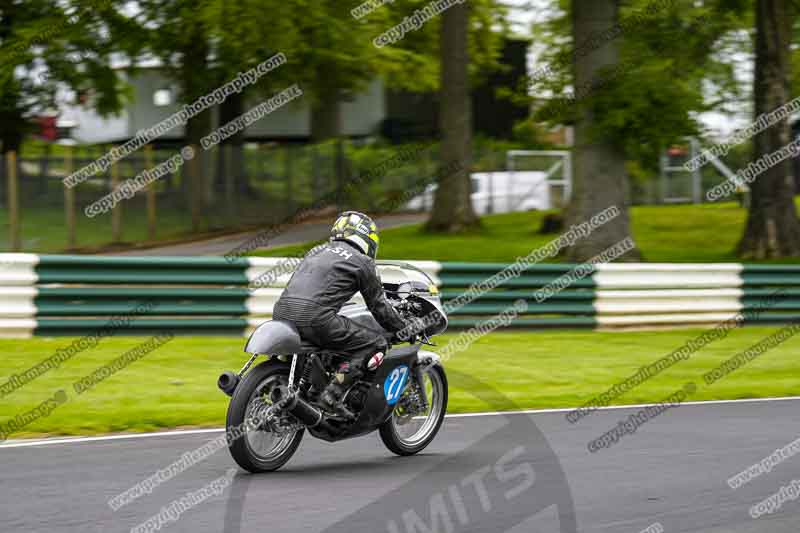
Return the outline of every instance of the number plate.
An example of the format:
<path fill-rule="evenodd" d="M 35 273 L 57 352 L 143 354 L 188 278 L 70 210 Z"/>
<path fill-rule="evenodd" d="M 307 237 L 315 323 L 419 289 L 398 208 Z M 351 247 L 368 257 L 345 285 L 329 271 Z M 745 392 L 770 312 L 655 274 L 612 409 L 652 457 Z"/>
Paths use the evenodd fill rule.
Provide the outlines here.
<path fill-rule="evenodd" d="M 387 404 L 390 405 L 394 405 L 400 397 L 406 384 L 409 371 L 409 367 L 406 365 L 399 365 L 391 371 L 385 380 L 384 385 L 384 392 Z"/>

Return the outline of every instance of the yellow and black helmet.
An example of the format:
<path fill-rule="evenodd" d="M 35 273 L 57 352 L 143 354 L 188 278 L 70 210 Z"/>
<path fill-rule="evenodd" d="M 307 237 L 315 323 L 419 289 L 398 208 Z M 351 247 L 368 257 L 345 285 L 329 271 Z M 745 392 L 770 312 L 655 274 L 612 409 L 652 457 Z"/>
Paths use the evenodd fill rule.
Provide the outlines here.
<path fill-rule="evenodd" d="M 331 230 L 330 237 L 330 241 L 341 240 L 347 241 L 354 245 L 371 258 L 376 260 L 379 243 L 377 227 L 370 217 L 362 213 L 354 211 L 345 211 L 339 215 Z"/>

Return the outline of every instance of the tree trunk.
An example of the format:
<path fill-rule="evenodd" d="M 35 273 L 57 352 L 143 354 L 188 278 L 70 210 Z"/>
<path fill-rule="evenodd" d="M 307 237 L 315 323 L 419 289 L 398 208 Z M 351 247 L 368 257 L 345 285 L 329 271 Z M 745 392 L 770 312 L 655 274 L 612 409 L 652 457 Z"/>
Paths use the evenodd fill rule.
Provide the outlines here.
<path fill-rule="evenodd" d="M 320 101 L 313 106 L 311 114 L 311 136 L 313 142 L 321 142 L 327 140 L 338 138 L 342 132 L 342 125 L 341 104 L 337 89 L 330 89 L 320 96 Z"/>
<path fill-rule="evenodd" d="M 1 150 L 4 155 L 9 152 L 18 152 L 19 154 L 23 139 L 23 132 L 21 131 L 24 127 L 24 119 L 20 116 L 15 116 L 12 118 L 5 118 L 9 115 L 0 112 L 0 122 L 5 126 L 10 126 L 7 128 L 3 127 L 4 131 L 0 135 L 0 142 L 2 146 Z M 12 124 L 20 124 L 16 127 L 11 127 Z"/>
<path fill-rule="evenodd" d="M 432 211 L 426 225 L 426 230 L 438 232 L 459 232 L 480 226 L 480 222 L 472 206 L 470 172 L 472 160 L 472 119 L 468 68 L 469 64 L 468 45 L 468 4 L 457 4 L 443 12 L 440 38 L 441 68 L 440 128 L 441 132 L 440 173 Z M 445 170 L 454 167 L 459 170 Z"/>
<path fill-rule="evenodd" d="M 738 247 L 740 257 L 757 259 L 800 255 L 800 228 L 794 202 L 795 189 L 790 158 L 766 169 L 751 185 L 751 200 L 746 228 Z M 790 101 L 790 48 L 793 13 L 789 0 L 757 0 L 756 5 L 756 32 L 754 90 L 754 113 L 756 117 L 763 113 L 772 111 Z M 754 137 L 754 161 L 788 144 L 791 140 L 791 131 L 787 117 Z"/>
<path fill-rule="evenodd" d="M 227 172 L 231 172 L 235 190 L 242 194 L 249 194 L 249 183 L 245 171 L 243 148 L 245 135 L 245 131 L 240 131 L 222 142 L 218 151 L 216 176 L 214 190 L 218 192 L 225 191 Z M 222 126 L 235 119 L 244 113 L 244 93 L 233 93 L 220 105 L 218 125 Z"/>
<path fill-rule="evenodd" d="M 626 200 L 627 175 L 623 150 L 610 139 L 600 137 L 593 131 L 596 111 L 588 106 L 581 106 L 575 126 L 575 137 L 572 200 L 567 210 L 566 217 L 569 225 L 578 224 L 588 221 L 596 214 L 614 205 L 620 209 L 620 215 L 594 230 L 592 234 L 579 240 L 567 250 L 570 261 L 583 262 L 630 236 L 630 223 Z M 603 31 L 613 26 L 618 22 L 618 0 L 574 0 L 572 5 L 573 41 L 575 47 L 592 34 Z M 614 67 L 619 61 L 618 42 L 610 41 L 589 54 L 573 58 L 574 87 L 587 87 L 603 79 L 601 70 Z M 632 249 L 621 260 L 639 260 L 638 249 Z M 603 87 L 596 87 L 594 91 L 602 91 Z"/>
<path fill-rule="evenodd" d="M 211 109 L 206 109 L 200 113 L 189 119 L 185 127 L 186 144 L 195 147 L 194 161 L 186 162 L 181 170 L 181 175 L 189 178 L 182 180 L 182 191 L 187 204 L 194 209 L 198 209 L 202 207 L 206 181 L 206 171 L 209 159 L 208 154 L 201 148 L 200 140 L 211 131 Z M 201 96 L 207 93 L 208 47 L 207 38 L 201 25 L 197 25 L 186 29 L 194 35 L 183 54 L 182 69 L 182 91 L 186 103 L 190 103 Z"/>

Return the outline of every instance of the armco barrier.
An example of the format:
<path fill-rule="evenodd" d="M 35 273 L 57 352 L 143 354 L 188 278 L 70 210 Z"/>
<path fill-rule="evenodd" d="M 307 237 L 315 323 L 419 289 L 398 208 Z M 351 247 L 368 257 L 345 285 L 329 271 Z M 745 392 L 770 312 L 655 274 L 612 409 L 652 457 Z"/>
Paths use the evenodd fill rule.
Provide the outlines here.
<path fill-rule="evenodd" d="M 0 336 L 23 337 L 35 335 L 84 335 L 107 327 L 111 318 L 129 317 L 116 335 L 145 334 L 167 330 L 175 334 L 242 335 L 271 316 L 272 309 L 291 273 L 272 276 L 268 272 L 282 272 L 283 258 L 217 258 L 61 256 L 54 255 L 0 254 Z M 800 320 L 800 265 L 680 264 L 596 264 L 585 276 L 538 304 L 533 293 L 575 269 L 575 264 L 537 264 L 449 312 L 452 327 L 464 328 L 496 315 L 522 297 L 529 303 L 527 311 L 514 320 L 511 326 L 535 328 L 607 328 L 672 326 L 713 324 L 743 312 L 748 322 L 775 323 Z M 449 305 L 472 285 L 481 284 L 509 265 L 492 263 L 440 263 L 429 261 L 408 261 L 432 277 Z M 391 265 L 382 265 L 380 274 L 389 281 L 396 271 Z M 131 311 L 147 303 L 147 312 L 136 314 Z"/>

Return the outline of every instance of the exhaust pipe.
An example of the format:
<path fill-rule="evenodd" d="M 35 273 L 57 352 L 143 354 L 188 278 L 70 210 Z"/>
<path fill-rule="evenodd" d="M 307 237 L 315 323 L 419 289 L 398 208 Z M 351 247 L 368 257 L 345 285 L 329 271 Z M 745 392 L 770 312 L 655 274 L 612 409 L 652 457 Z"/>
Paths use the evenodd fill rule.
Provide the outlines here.
<path fill-rule="evenodd" d="M 297 393 L 290 393 L 287 387 L 281 386 L 273 389 L 271 393 L 271 399 L 275 404 L 280 402 L 281 407 L 309 427 L 315 427 L 321 423 L 323 419 L 322 412 L 298 396 Z"/>
<path fill-rule="evenodd" d="M 220 390 L 230 397 L 232 396 L 234 392 L 240 381 L 240 376 L 230 371 L 227 371 L 220 375 L 218 379 L 217 385 Z"/>

